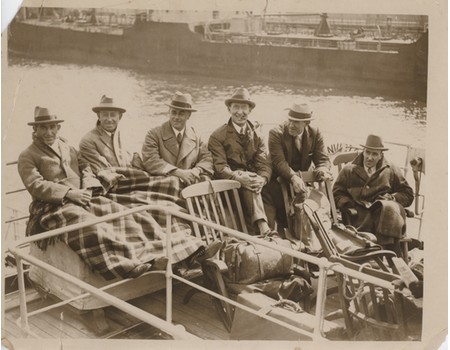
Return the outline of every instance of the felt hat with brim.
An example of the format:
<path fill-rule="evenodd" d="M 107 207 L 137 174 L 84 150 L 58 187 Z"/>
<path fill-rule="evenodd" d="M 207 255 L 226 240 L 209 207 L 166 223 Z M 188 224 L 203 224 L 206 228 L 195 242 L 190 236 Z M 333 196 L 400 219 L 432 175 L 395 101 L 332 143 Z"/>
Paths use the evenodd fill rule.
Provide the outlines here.
<path fill-rule="evenodd" d="M 171 108 L 180 110 L 184 110 L 193 112 L 197 111 L 196 109 L 192 108 L 192 99 L 191 95 L 187 93 L 186 94 L 180 93 L 182 92 L 177 91 L 173 97 L 171 102 L 165 104 Z"/>
<path fill-rule="evenodd" d="M 251 99 L 249 91 L 245 88 L 237 88 L 233 93 L 232 97 L 228 99 L 224 100 L 227 107 L 230 107 L 231 103 L 246 103 L 253 109 L 256 105 Z"/>
<path fill-rule="evenodd" d="M 51 115 L 47 108 L 37 106 L 35 107 L 34 116 L 34 122 L 30 122 L 26 124 L 31 125 L 37 125 L 55 123 L 60 123 L 64 121 L 65 120 L 57 119 L 59 118 L 55 115 Z"/>
<path fill-rule="evenodd" d="M 312 112 L 307 104 L 292 103 L 294 104 L 290 107 L 285 110 L 289 110 L 288 114 L 288 118 L 289 120 L 298 121 L 308 121 L 313 120 L 312 116 Z"/>
<path fill-rule="evenodd" d="M 387 148 L 385 148 L 382 140 L 380 136 L 374 135 L 369 135 L 367 138 L 366 143 L 365 145 L 359 144 L 363 147 L 368 149 L 385 151 L 389 149 Z"/>
<path fill-rule="evenodd" d="M 102 110 L 116 110 L 122 113 L 126 112 L 125 108 L 120 107 L 114 102 L 113 98 L 110 98 L 105 95 L 103 95 L 100 100 L 100 103 L 96 106 L 95 106 L 91 109 L 96 113 L 97 113 Z"/>

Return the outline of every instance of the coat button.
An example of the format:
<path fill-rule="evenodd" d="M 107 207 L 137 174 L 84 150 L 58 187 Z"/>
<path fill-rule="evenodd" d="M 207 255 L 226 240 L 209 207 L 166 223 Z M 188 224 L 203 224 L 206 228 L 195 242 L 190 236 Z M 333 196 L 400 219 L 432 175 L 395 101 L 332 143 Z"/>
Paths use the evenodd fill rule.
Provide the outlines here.
<path fill-rule="evenodd" d="M 368 185 L 367 184 L 366 189 L 370 189 L 370 186 Z"/>

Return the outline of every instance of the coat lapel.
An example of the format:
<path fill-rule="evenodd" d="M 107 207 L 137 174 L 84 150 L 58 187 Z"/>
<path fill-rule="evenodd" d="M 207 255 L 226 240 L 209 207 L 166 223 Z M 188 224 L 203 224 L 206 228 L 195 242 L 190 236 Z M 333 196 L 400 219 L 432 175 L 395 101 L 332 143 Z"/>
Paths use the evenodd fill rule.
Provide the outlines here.
<path fill-rule="evenodd" d="M 179 150 L 179 146 L 174 133 L 171 127 L 169 122 L 165 122 L 162 126 L 162 138 L 164 145 L 164 146 L 174 157 L 176 159 L 178 158 Z"/>
<path fill-rule="evenodd" d="M 181 143 L 177 159 L 177 164 L 181 163 L 195 148 L 196 146 L 196 136 L 191 127 L 186 127 L 184 137 Z"/>
<path fill-rule="evenodd" d="M 287 156 L 286 157 L 288 163 L 291 164 L 292 162 L 293 155 L 293 151 L 292 146 L 293 148 L 293 143 L 292 136 L 289 134 L 288 129 L 288 125 L 286 125 L 284 126 L 283 135 L 283 140 L 286 151 Z"/>
<path fill-rule="evenodd" d="M 109 136 L 98 124 L 97 128 L 98 134 L 99 132 L 99 137 L 102 143 L 104 143 L 107 147 L 113 151 L 114 151 L 114 147 L 111 138 L 110 134 Z"/>
<path fill-rule="evenodd" d="M 313 139 L 312 134 L 309 127 L 308 126 L 304 129 L 304 133 L 302 137 L 302 144 L 301 148 L 302 160 L 302 169 L 307 169 L 309 166 L 309 162 L 310 158 L 309 155 L 311 151 Z"/>

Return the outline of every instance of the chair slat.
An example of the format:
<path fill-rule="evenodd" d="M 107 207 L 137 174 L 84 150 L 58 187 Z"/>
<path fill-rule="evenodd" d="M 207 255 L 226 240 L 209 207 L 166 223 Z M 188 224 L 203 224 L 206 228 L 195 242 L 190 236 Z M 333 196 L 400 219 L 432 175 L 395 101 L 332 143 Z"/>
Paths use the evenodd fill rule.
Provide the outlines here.
<path fill-rule="evenodd" d="M 233 214 L 233 206 L 232 208 L 230 197 L 228 192 L 223 192 L 225 197 L 225 201 L 228 209 L 230 211 L 230 215 L 229 215 L 231 219 L 233 229 L 237 229 L 237 226 L 235 218 Z"/>
<path fill-rule="evenodd" d="M 220 217 L 217 210 L 217 204 L 215 200 L 215 198 L 213 194 L 208 194 L 208 200 L 212 208 L 213 218 L 213 222 L 220 225 L 221 224 Z M 219 238 L 223 241 L 223 235 L 222 231 L 218 231 Z"/>
<path fill-rule="evenodd" d="M 203 208 L 205 212 L 206 219 L 211 222 L 213 222 L 211 214 L 211 206 L 212 204 L 210 203 L 208 195 L 202 195 L 200 197 Z M 213 241 L 217 239 L 217 235 L 215 230 L 212 228 L 210 228 L 206 231 L 208 231 L 211 237 L 212 242 Z"/>
<path fill-rule="evenodd" d="M 239 194 L 237 189 L 235 187 L 232 191 L 237 208 L 238 212 L 239 219 L 242 227 L 241 226 L 241 231 L 248 234 L 248 232 L 245 220 L 243 213 L 242 205 L 241 204 Z M 238 226 L 236 229 L 239 230 Z"/>
<path fill-rule="evenodd" d="M 197 212 L 198 215 L 201 219 L 206 220 L 205 216 L 203 212 L 203 206 L 201 205 L 199 197 L 193 197 L 195 204 L 196 204 Z M 206 233 L 204 229 L 204 237 L 202 237 L 205 241 L 206 239 L 206 243 L 209 244 L 211 240 L 207 232 Z"/>
<path fill-rule="evenodd" d="M 194 215 L 198 216 L 196 209 L 195 211 L 194 208 L 192 198 L 187 198 L 187 205 L 189 212 L 194 214 Z M 202 237 L 200 233 L 199 225 L 198 224 L 194 222 L 193 225 L 193 227 L 194 233 L 196 237 L 201 239 Z"/>

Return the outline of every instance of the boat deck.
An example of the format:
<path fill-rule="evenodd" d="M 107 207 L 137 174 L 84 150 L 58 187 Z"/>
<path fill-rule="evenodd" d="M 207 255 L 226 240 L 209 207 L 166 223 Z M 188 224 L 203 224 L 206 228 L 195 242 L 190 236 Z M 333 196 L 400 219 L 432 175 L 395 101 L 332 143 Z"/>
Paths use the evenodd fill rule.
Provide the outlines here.
<path fill-rule="evenodd" d="M 94 331 L 92 325 L 92 315 L 88 313 L 81 314 L 70 307 L 63 306 L 29 318 L 30 329 L 40 338 L 74 338 L 97 339 L 172 339 L 170 335 L 163 333 L 158 329 L 140 321 L 133 317 L 111 306 L 104 309 L 106 321 L 109 326 L 108 330 L 99 334 Z M 187 305 L 183 304 L 183 298 L 190 287 L 186 285 L 175 285 L 173 296 L 173 323 L 184 325 L 187 331 L 203 339 L 210 340 L 230 340 L 229 334 L 219 318 L 209 296 L 204 293 L 196 293 Z M 159 317 L 164 318 L 166 312 L 165 297 L 165 289 L 133 300 L 130 303 Z M 5 312 L 1 336 L 11 338 L 21 338 L 25 337 L 16 321 L 20 315 L 19 306 L 14 306 Z M 50 298 L 42 299 L 31 287 L 28 291 L 28 299 L 36 299 L 27 305 L 29 312 L 53 303 Z M 327 297 L 326 312 L 339 309 L 339 302 L 336 294 Z M 343 320 L 339 319 L 334 321 L 343 327 Z"/>

